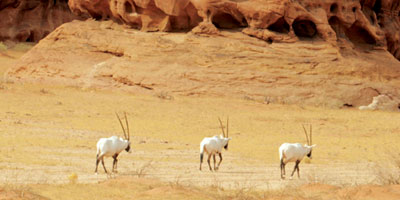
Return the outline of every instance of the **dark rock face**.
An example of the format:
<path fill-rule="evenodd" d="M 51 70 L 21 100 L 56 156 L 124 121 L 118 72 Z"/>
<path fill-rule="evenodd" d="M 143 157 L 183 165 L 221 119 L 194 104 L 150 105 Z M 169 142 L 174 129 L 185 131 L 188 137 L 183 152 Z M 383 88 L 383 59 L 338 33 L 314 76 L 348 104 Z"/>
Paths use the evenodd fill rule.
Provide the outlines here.
<path fill-rule="evenodd" d="M 68 0 L 15 0 L 2 0 L 0 3 L 0 41 L 27 42 L 36 42 L 43 38 L 60 25 L 78 18 L 70 12 L 68 5 Z"/>

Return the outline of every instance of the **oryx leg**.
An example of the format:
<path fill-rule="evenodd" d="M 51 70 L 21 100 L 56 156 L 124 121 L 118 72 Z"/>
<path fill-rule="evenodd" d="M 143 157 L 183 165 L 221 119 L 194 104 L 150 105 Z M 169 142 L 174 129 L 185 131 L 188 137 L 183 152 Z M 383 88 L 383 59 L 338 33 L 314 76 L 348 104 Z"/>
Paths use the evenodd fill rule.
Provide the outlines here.
<path fill-rule="evenodd" d="M 216 156 L 217 155 L 213 154 L 214 168 L 214 172 L 216 169 Z"/>
<path fill-rule="evenodd" d="M 210 171 L 212 171 L 211 165 L 210 164 L 211 154 L 208 154 L 208 159 L 207 160 L 209 167 Z"/>
<path fill-rule="evenodd" d="M 97 175 L 99 160 L 100 162 L 99 157 L 99 156 L 97 153 L 96 158 L 96 165 L 95 172 Z"/>
<path fill-rule="evenodd" d="M 101 159 L 102 163 L 105 173 L 107 173 L 108 175 L 108 173 L 105 166 L 104 161 L 104 156 L 102 156 Z"/>
<path fill-rule="evenodd" d="M 300 162 L 300 161 L 296 161 L 296 162 L 295 166 L 291 175 L 292 178 L 294 174 L 294 173 L 296 170 L 297 168 L 298 170 L 298 166 Z"/>
<path fill-rule="evenodd" d="M 202 168 L 203 157 L 203 153 L 201 153 L 200 156 L 200 168 L 199 168 L 201 172 Z"/>
<path fill-rule="evenodd" d="M 117 172 L 117 166 L 118 158 L 117 160 L 118 154 L 114 154 L 113 157 L 114 161 L 113 159 L 113 167 L 112 172 Z"/>
<path fill-rule="evenodd" d="M 220 160 L 218 164 L 216 169 L 218 170 L 220 165 L 222 161 L 222 153 L 217 154 L 219 155 Z"/>
<path fill-rule="evenodd" d="M 297 165 L 297 170 L 298 178 L 300 178 L 299 171 L 299 166 L 300 160 L 299 163 Z"/>
<path fill-rule="evenodd" d="M 285 179 L 285 162 L 284 164 L 283 159 L 281 159 L 280 167 L 281 169 L 281 179 Z"/>

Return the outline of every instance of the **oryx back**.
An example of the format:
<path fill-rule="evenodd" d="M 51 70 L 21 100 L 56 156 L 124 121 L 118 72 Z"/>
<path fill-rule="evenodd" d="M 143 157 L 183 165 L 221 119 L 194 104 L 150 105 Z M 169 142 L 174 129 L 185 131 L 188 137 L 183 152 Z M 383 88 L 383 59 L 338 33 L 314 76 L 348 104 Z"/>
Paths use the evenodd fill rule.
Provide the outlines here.
<path fill-rule="evenodd" d="M 281 145 L 279 149 L 280 155 L 280 159 L 284 158 L 285 163 L 290 162 L 294 162 L 298 160 L 301 161 L 306 153 L 306 149 L 302 144 L 298 143 L 285 143 Z"/>
<path fill-rule="evenodd" d="M 124 140 L 116 136 L 111 136 L 113 137 L 106 138 L 102 138 L 98 141 L 97 145 L 98 153 L 105 156 L 106 157 L 110 157 L 117 153 L 119 153 L 126 148 L 126 142 L 122 141 Z"/>

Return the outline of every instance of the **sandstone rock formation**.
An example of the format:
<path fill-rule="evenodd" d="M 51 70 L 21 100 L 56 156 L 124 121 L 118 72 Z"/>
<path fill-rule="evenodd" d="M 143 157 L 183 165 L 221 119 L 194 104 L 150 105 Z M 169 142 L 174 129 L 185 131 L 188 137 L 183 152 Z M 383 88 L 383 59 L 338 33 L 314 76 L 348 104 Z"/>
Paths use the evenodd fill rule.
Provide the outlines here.
<path fill-rule="evenodd" d="M 68 5 L 68 0 L 15 0 L 2 0 L 0 3 L 0 41 L 29 42 L 37 42 L 51 32 L 57 27 L 63 23 L 71 21 L 77 17 L 70 12 Z"/>
<path fill-rule="evenodd" d="M 348 49 L 345 55 L 340 53 L 342 50 L 322 40 L 308 41 L 300 41 L 292 43 L 269 43 L 236 31 L 220 30 L 219 37 L 212 37 L 190 33 L 168 33 L 160 32 L 148 33 L 128 28 L 111 21 L 89 21 L 75 21 L 62 25 L 39 43 L 19 60 L 17 64 L 6 73 L 5 79 L 9 81 L 40 82 L 71 85 L 83 88 L 117 88 L 135 93 L 141 93 L 154 95 L 166 93 L 171 95 L 196 96 L 221 96 L 229 98 L 239 98 L 262 103 L 298 104 L 339 108 L 345 106 L 357 107 L 370 104 L 373 97 L 383 93 L 400 99 L 400 68 L 399 61 L 386 51 L 380 50 L 359 51 Z"/>
<path fill-rule="evenodd" d="M 387 110 L 389 111 L 398 109 L 400 105 L 399 104 L 399 99 L 395 100 L 392 98 L 386 95 L 380 95 L 373 97 L 372 103 L 367 106 L 361 106 L 360 105 L 359 110 Z"/>
<path fill-rule="evenodd" d="M 346 41 L 350 41 L 351 48 L 357 47 L 361 49 L 370 48 L 385 48 L 400 60 L 400 13 L 400 4 L 398 0 L 328 0 L 324 1 L 320 0 L 97 0 L 93 1 L 87 0 L 70 0 L 69 4 L 74 13 L 88 15 L 97 19 L 105 19 L 110 18 L 133 27 L 148 31 L 166 31 L 189 30 L 196 26 L 193 32 L 201 33 L 218 34 L 218 28 L 231 28 L 248 27 L 242 31 L 249 35 L 271 42 L 292 42 L 299 39 L 319 37 L 335 45 L 339 42 L 338 46 L 348 45 Z M 344 40 L 346 44 L 341 44 Z"/>

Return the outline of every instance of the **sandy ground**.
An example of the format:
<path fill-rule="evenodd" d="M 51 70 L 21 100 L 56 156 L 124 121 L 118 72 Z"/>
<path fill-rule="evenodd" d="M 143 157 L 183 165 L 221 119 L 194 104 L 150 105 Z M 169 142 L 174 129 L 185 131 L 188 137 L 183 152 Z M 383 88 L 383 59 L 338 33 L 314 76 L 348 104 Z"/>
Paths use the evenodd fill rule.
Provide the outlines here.
<path fill-rule="evenodd" d="M 107 186 L 115 183 L 122 184 L 127 181 L 126 177 L 135 178 L 149 178 L 176 185 L 191 187 L 208 187 L 241 191 L 245 188 L 266 191 L 313 184 L 324 184 L 344 188 L 367 184 L 383 184 L 390 179 L 387 173 L 397 179 L 398 171 L 390 161 L 391 156 L 400 157 L 398 143 L 400 139 L 399 130 L 400 119 L 397 112 L 369 111 L 364 112 L 353 109 L 332 109 L 280 104 L 268 104 L 248 99 L 239 99 L 223 97 L 195 97 L 173 96 L 169 100 L 159 95 L 147 95 L 121 91 L 102 90 L 58 85 L 40 84 L 24 84 L 2 81 L 0 91 L 0 185 L 33 186 L 38 187 L 37 191 L 60 191 L 60 188 L 44 190 L 41 185 L 45 184 L 47 188 L 70 182 L 69 175 L 76 173 L 82 188 L 89 186 L 97 187 L 96 194 L 102 184 Z M 100 165 L 98 175 L 94 175 L 96 143 L 99 138 L 122 134 L 114 112 L 128 112 L 131 127 L 133 148 L 132 154 L 124 152 L 120 155 L 117 174 L 105 175 Z M 306 142 L 301 127 L 302 123 L 312 123 L 314 128 L 313 142 L 318 145 L 313 152 L 313 160 L 304 160 L 300 165 L 301 179 L 280 180 L 278 148 L 282 142 Z M 199 143 L 203 137 L 211 136 L 220 133 L 217 116 L 223 117 L 230 116 L 230 136 L 234 139 L 230 142 L 229 150 L 223 152 L 224 159 L 218 172 L 210 172 L 207 168 L 207 162 L 203 163 L 203 171 L 199 171 Z M 398 197 L 391 185 L 384 190 L 368 188 L 362 191 L 380 191 L 379 195 L 393 193 L 392 200 Z M 15 60 L 15 58 L 1 58 L 8 62 L 0 67 L 3 73 Z M 348 190 L 345 195 L 358 196 L 353 190 Z M 108 158 L 106 162 L 107 168 L 111 169 L 112 160 Z M 291 172 L 293 164 L 286 167 L 287 175 Z M 311 190 L 325 191 L 322 186 Z M 17 56 L 21 54 L 16 51 L 8 53 Z M 359 199 L 368 196 L 368 192 L 362 194 Z M 67 186 L 73 188 L 69 192 L 79 190 L 73 186 Z M 59 199 L 59 194 L 54 194 L 53 198 Z"/>
<path fill-rule="evenodd" d="M 194 150 L 175 150 L 171 147 L 178 144 L 165 144 L 166 150 L 145 150 L 135 151 L 131 154 L 121 155 L 118 174 L 106 175 L 100 165 L 99 175 L 94 175 L 94 168 L 93 149 L 82 149 L 68 150 L 56 148 L 48 151 L 54 151 L 60 153 L 65 154 L 62 159 L 70 165 L 68 166 L 62 166 L 24 165 L 13 163 L 2 163 L 0 172 L 4 175 L 0 180 L 2 183 L 16 183 L 20 184 L 35 183 L 48 183 L 52 184 L 69 183 L 68 177 L 72 172 L 77 173 L 80 183 L 95 183 L 103 181 L 109 178 L 114 178 L 120 175 L 139 177 L 155 178 L 164 181 L 186 185 L 205 186 L 213 186 L 231 189 L 247 188 L 268 189 L 277 189 L 285 187 L 289 184 L 322 183 L 341 186 L 344 185 L 355 185 L 373 183 L 375 176 L 372 163 L 351 164 L 345 163 L 339 163 L 331 165 L 305 164 L 301 164 L 301 172 L 302 178 L 298 179 L 295 175 L 293 180 L 280 180 L 279 164 L 268 164 L 255 160 L 245 159 L 228 152 L 224 153 L 224 160 L 218 172 L 211 172 L 208 170 L 207 163 L 203 163 L 203 171 L 199 171 L 198 152 Z M 112 161 L 109 158 L 106 162 L 106 167 L 110 170 Z M 46 156 L 46 159 L 57 161 L 59 157 Z M 287 165 L 287 173 L 291 172 L 293 165 Z"/>
<path fill-rule="evenodd" d="M 376 182 L 377 163 L 383 160 L 379 157 L 384 154 L 384 149 L 370 152 L 371 145 L 386 144 L 388 148 L 400 139 L 393 132 L 376 135 L 369 135 L 376 131 L 382 132 L 397 129 L 395 122 L 380 126 L 366 127 L 371 133 L 354 133 L 352 137 L 347 138 L 335 134 L 336 130 L 314 128 L 314 141 L 318 145 L 314 152 L 314 159 L 300 164 L 302 179 L 280 181 L 278 151 L 279 144 L 291 140 L 303 142 L 303 134 L 298 126 L 319 112 L 328 116 L 334 113 L 348 115 L 342 124 L 350 129 L 357 128 L 357 122 L 348 123 L 353 117 L 364 123 L 363 117 L 374 115 L 384 119 L 394 117 L 398 113 L 384 112 L 362 112 L 354 110 L 331 110 L 279 105 L 266 105 L 244 100 L 218 99 L 177 98 L 171 101 L 152 96 L 135 96 L 124 92 L 94 91 L 84 91 L 80 89 L 57 86 L 5 84 L 2 94 L 2 108 L 0 128 L 2 146 L 0 150 L 2 154 L 0 162 L 1 183 L 10 184 L 56 184 L 69 182 L 68 176 L 73 173 L 78 174 L 78 183 L 95 183 L 122 175 L 153 178 L 168 182 L 176 182 L 184 185 L 205 186 L 213 186 L 232 189 L 246 187 L 261 189 L 280 189 L 288 184 L 321 183 L 340 186 L 351 185 L 368 184 Z M 121 110 L 128 107 L 134 108 L 129 113 L 132 128 L 133 154 L 121 153 L 118 174 L 107 177 L 100 166 L 98 175 L 94 175 L 96 145 L 97 138 L 121 134 L 119 125 L 112 112 L 114 110 Z M 201 115 L 191 115 L 204 109 L 209 110 L 211 116 L 217 116 L 221 109 L 227 109 L 220 105 L 235 106 L 240 110 L 226 112 L 231 116 L 232 140 L 228 151 L 223 152 L 224 159 L 218 172 L 208 172 L 206 160 L 203 164 L 203 171 L 199 171 L 199 161 L 198 144 L 202 137 L 218 133 L 219 128 L 216 120 L 206 119 Z M 259 114 L 254 115 L 259 118 L 266 113 L 274 113 L 277 117 L 269 129 L 263 128 L 257 123 L 268 124 L 262 119 L 244 121 L 236 112 L 243 113 L 245 119 L 254 109 L 261 109 Z M 277 128 L 285 123 L 285 127 L 296 133 L 285 136 L 278 133 L 272 133 L 267 130 Z M 341 117 L 329 119 L 322 118 L 327 127 L 334 125 Z M 246 132 L 246 126 L 251 123 L 255 133 Z M 111 168 L 112 158 L 106 160 L 107 169 Z M 270 141 L 262 144 L 257 143 L 253 139 Z M 279 114 L 292 112 L 294 116 L 290 117 Z M 291 172 L 293 165 L 287 165 L 287 173 Z M 124 100 L 111 105 L 115 98 Z M 157 111 L 151 112 L 153 106 L 157 107 Z M 198 132 L 204 125 L 206 130 Z M 201 120 L 212 121 L 206 124 Z M 328 150 L 335 146 L 339 149 Z M 353 149 L 347 143 L 353 143 Z"/>

